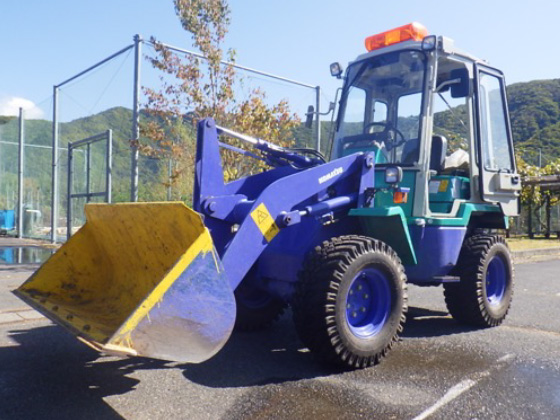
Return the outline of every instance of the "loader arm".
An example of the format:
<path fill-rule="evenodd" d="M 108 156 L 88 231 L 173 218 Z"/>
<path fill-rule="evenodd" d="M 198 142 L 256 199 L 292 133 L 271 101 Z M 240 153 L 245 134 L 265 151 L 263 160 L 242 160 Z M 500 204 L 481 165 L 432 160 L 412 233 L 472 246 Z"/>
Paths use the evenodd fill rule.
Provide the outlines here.
<path fill-rule="evenodd" d="M 218 130 L 211 118 L 200 122 L 198 128 L 196 176 L 197 185 L 194 196 L 194 208 L 205 216 L 205 224 L 209 229 L 233 290 L 237 287 L 251 267 L 280 230 L 297 223 L 303 217 L 318 217 L 342 207 L 355 207 L 366 188 L 374 186 L 373 155 L 359 153 L 340 158 L 324 164 L 299 156 L 297 162 L 301 166 L 307 163 L 308 167 L 282 166 L 261 174 L 252 176 L 227 184 L 223 183 L 223 173 L 219 153 Z M 349 178 L 353 178 L 355 187 L 344 193 L 337 193 L 336 185 Z M 281 150 L 275 149 L 275 158 L 288 161 L 298 155 L 287 151 L 283 158 Z M 333 191 L 322 200 L 316 198 L 321 191 Z"/>

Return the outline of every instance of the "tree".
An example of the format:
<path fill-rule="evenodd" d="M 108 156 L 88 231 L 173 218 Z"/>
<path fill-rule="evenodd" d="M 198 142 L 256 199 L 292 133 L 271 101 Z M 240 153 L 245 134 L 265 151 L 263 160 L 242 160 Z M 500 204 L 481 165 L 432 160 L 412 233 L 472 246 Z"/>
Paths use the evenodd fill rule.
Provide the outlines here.
<path fill-rule="evenodd" d="M 239 79 L 236 75 L 235 68 L 230 64 L 223 64 L 224 59 L 229 63 L 235 63 L 235 52 L 232 48 L 224 52 L 223 45 L 230 21 L 230 10 L 226 0 L 174 0 L 175 11 L 184 29 L 191 34 L 192 43 L 200 52 L 204 59 L 191 55 L 180 55 L 172 51 L 152 37 L 151 41 L 155 48 L 155 56 L 150 57 L 152 65 L 161 72 L 159 89 L 143 88 L 147 98 L 146 107 L 149 120 L 142 125 L 143 139 L 139 145 L 140 151 L 146 155 L 171 158 L 175 163 L 170 179 L 173 184 L 181 186 L 181 199 L 188 199 L 192 188 L 192 173 L 194 157 L 194 128 L 197 121 L 205 117 L 212 117 L 220 124 L 244 133 L 264 138 L 282 146 L 290 146 L 293 142 L 293 129 L 299 122 L 296 116 L 290 112 L 288 104 L 284 101 L 272 106 L 267 105 L 265 93 L 254 89 L 246 100 L 238 101 L 235 96 L 235 87 Z M 247 162 L 247 158 L 228 150 L 222 150 L 226 181 L 264 169 L 261 162 Z M 239 143 L 232 141 L 239 148 Z"/>

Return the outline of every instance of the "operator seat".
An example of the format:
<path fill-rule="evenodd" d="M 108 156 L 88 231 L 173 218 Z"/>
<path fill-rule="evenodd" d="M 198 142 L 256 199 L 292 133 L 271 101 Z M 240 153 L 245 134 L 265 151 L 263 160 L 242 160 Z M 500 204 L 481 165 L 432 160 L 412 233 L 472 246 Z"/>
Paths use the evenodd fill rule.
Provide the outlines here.
<path fill-rule="evenodd" d="M 403 147 L 402 156 L 403 156 L 402 161 L 403 164 L 417 164 L 419 157 L 419 139 L 411 139 L 406 142 Z"/>
<path fill-rule="evenodd" d="M 436 135 L 432 137 L 432 143 L 430 155 L 430 170 L 434 170 L 438 173 L 444 169 L 445 159 L 447 151 L 447 139 L 443 136 Z M 418 162 L 419 154 L 419 143 L 418 139 L 411 139 L 404 144 L 402 155 L 403 155 L 402 164 L 414 164 Z"/>
<path fill-rule="evenodd" d="M 430 163 L 429 168 L 437 173 L 442 172 L 444 168 L 446 155 L 447 151 L 447 140 L 444 136 L 436 135 L 432 137 L 432 141 L 430 157 Z"/>

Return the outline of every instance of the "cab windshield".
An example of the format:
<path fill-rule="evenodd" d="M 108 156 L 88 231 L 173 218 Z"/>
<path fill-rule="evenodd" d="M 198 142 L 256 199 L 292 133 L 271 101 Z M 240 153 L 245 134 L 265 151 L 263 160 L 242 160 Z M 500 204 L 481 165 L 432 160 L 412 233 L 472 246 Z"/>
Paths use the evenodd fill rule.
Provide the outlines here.
<path fill-rule="evenodd" d="M 350 66 L 347 73 L 347 81 L 343 91 L 337 132 L 331 154 L 333 159 L 361 151 L 375 151 L 377 164 L 389 163 L 405 165 L 413 165 L 418 162 L 420 131 L 420 119 L 422 106 L 426 68 L 426 56 L 420 51 L 407 50 L 389 53 L 358 62 Z"/>

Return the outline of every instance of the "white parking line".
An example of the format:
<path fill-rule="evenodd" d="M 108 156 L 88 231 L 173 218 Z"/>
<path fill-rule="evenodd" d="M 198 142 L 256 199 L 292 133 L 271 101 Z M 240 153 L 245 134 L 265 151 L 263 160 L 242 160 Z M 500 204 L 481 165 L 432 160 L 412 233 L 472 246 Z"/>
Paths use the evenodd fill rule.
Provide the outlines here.
<path fill-rule="evenodd" d="M 461 382 L 454 386 L 440 399 L 433 405 L 412 420 L 422 420 L 427 418 L 441 408 L 455 399 L 463 393 L 473 387 L 477 382 L 470 379 L 468 379 Z"/>
<path fill-rule="evenodd" d="M 502 364 L 508 362 L 514 358 L 514 355 L 512 354 L 507 354 L 496 361 L 498 362 L 496 363 Z"/>
<path fill-rule="evenodd" d="M 414 418 L 413 420 L 424 420 L 446 405 L 454 400 L 462 394 L 470 389 L 482 379 L 490 375 L 492 371 L 499 369 L 505 364 L 514 358 L 513 354 L 506 354 L 506 355 L 497 360 L 497 365 L 489 369 L 473 375 L 476 379 L 467 378 L 457 384 L 448 390 L 446 394 L 430 407 Z"/>

